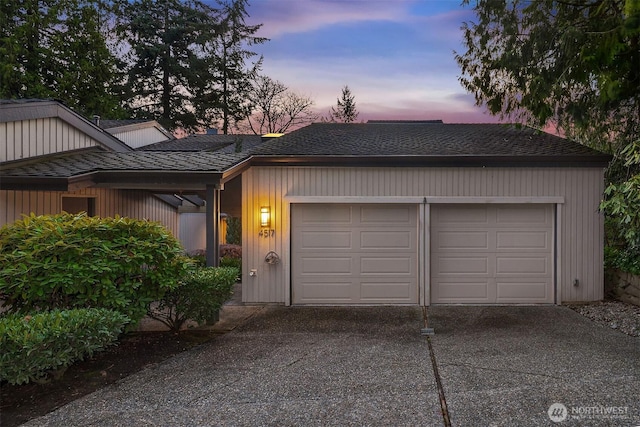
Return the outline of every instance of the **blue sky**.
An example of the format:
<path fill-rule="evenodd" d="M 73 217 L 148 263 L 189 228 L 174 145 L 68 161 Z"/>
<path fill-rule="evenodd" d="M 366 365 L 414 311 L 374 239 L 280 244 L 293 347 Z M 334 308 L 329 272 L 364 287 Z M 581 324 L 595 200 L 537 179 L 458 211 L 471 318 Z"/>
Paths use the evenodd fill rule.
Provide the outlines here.
<path fill-rule="evenodd" d="M 462 7 L 459 0 L 250 0 L 248 24 L 263 23 L 259 35 L 270 38 L 266 44 L 256 47 L 256 51 L 264 55 L 263 73 L 282 82 L 291 89 L 314 99 L 319 113 L 325 115 L 340 95 L 343 86 L 348 85 L 355 97 L 360 120 L 377 119 L 442 119 L 446 122 L 494 122 L 498 120 L 474 105 L 473 97 L 464 90 L 458 81 L 460 71 L 455 61 L 453 51 L 463 52 L 461 24 L 474 18 L 470 7 Z"/>

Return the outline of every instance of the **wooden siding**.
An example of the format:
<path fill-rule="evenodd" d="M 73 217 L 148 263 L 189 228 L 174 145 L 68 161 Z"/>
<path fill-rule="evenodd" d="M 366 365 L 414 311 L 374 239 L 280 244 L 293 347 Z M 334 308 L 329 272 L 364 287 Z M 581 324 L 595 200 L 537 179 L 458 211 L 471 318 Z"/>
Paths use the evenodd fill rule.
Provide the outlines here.
<path fill-rule="evenodd" d="M 122 141 L 132 148 L 136 148 L 163 141 L 167 139 L 166 135 L 153 126 L 148 128 L 144 128 L 133 131 L 116 132 L 112 134 L 114 136 Z"/>
<path fill-rule="evenodd" d="M 0 190 L 0 226 L 14 221 L 21 218 L 23 214 L 29 215 L 31 213 L 38 215 L 61 213 L 62 197 L 96 197 L 95 207 L 97 216 L 110 217 L 117 215 L 160 222 L 166 227 L 178 238 L 178 215 L 175 209 L 155 197 L 151 193 L 141 190 L 117 190 L 92 188 L 72 192 L 15 191 L 9 190 Z"/>
<path fill-rule="evenodd" d="M 496 197 L 496 202 L 505 198 L 532 198 L 561 197 L 565 200 L 557 207 L 557 263 L 556 270 L 560 301 L 590 301 L 603 299 L 603 217 L 597 208 L 604 188 L 603 170 L 598 168 L 410 168 L 254 167 L 243 173 L 243 299 L 247 302 L 289 303 L 290 263 L 290 203 L 297 197 L 315 197 L 336 203 L 342 198 L 351 202 L 359 197 L 365 202 L 377 201 L 393 203 L 393 198 L 456 197 Z M 273 236 L 261 237 L 258 213 L 261 206 L 271 206 Z M 273 250 L 281 256 L 281 263 L 274 265 L 265 264 L 264 255 Z M 248 276 L 251 269 L 256 269 L 256 276 Z M 579 287 L 573 285 L 575 279 L 579 279 Z"/>
<path fill-rule="evenodd" d="M 31 157 L 91 147 L 99 143 L 94 139 L 58 118 L 44 118 L 0 123 L 0 162 L 24 159 Z"/>

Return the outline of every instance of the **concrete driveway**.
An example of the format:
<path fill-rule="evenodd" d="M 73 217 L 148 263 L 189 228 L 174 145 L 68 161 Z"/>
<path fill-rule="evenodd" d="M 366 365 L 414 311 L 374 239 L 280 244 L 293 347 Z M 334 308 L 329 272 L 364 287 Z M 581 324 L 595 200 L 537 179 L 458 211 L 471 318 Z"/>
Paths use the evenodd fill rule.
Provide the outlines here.
<path fill-rule="evenodd" d="M 435 335 L 430 337 L 419 334 L 426 324 L 421 307 L 312 308 L 262 306 L 225 308 L 220 326 L 234 328 L 234 318 L 245 319 L 241 325 L 210 342 L 132 376 L 27 424 L 33 426 L 256 426 L 361 425 L 400 426 L 542 426 L 547 425 L 640 426 L 640 340 L 598 326 L 565 307 L 439 307 L 426 310 L 427 326 L 435 328 Z"/>

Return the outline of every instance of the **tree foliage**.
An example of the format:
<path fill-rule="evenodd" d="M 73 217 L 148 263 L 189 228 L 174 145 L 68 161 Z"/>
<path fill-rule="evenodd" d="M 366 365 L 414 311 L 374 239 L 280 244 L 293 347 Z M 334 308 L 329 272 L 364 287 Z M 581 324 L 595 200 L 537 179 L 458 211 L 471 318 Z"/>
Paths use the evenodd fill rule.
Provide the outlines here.
<path fill-rule="evenodd" d="M 478 105 L 485 105 L 491 113 L 542 127 L 555 124 L 562 133 L 587 145 L 614 154 L 614 160 L 607 172 L 608 186 L 601 207 L 608 216 L 607 227 L 609 243 L 636 254 L 640 241 L 640 94 L 640 0 L 477 0 L 475 4 L 476 21 L 463 25 L 465 53 L 456 53 L 456 59 L 462 71 L 461 84 L 473 94 Z"/>
<path fill-rule="evenodd" d="M 208 123 L 221 120 L 222 124 L 221 129 L 223 134 L 228 134 L 231 127 L 246 117 L 251 108 L 247 100 L 252 87 L 252 81 L 257 75 L 262 63 L 262 57 L 252 63 L 247 63 L 258 54 L 248 49 L 250 46 L 265 43 L 268 39 L 255 35 L 262 25 L 246 25 L 245 20 L 248 16 L 246 9 L 248 5 L 248 0 L 233 0 L 229 2 L 219 2 L 220 9 L 213 11 L 211 16 L 217 27 L 215 33 L 211 34 L 204 51 L 208 66 L 208 72 L 204 82 L 203 93 L 197 95 L 198 108 L 202 113 L 204 121 Z"/>
<path fill-rule="evenodd" d="M 116 118 L 123 115 L 118 96 L 118 60 L 108 45 L 107 24 L 112 17 L 109 3 L 92 0 L 26 0 L 0 2 L 0 98 L 57 98 L 80 113 L 89 116 L 96 114 Z"/>
<path fill-rule="evenodd" d="M 349 123 L 355 122 L 359 114 L 356 108 L 355 97 L 351 92 L 348 86 L 345 85 L 342 89 L 341 97 L 337 99 L 337 107 L 331 107 L 330 114 L 330 121 Z"/>
<path fill-rule="evenodd" d="M 455 56 L 462 71 L 461 84 L 474 95 L 478 105 L 486 105 L 491 112 L 531 123 L 538 126 L 555 123 L 568 135 L 592 146 L 615 154 L 638 135 L 640 116 L 640 4 L 637 0 L 575 0 L 569 1 L 547 0 L 478 0 L 475 4 L 476 21 L 463 25 L 465 52 Z"/>
<path fill-rule="evenodd" d="M 199 53 L 203 51 L 210 28 L 209 9 L 206 5 L 195 0 L 136 0 L 123 3 L 118 28 L 121 41 L 128 47 L 125 58 L 128 65 L 126 86 L 127 90 L 128 106 L 137 118 L 155 119 L 168 129 L 173 130 L 177 128 L 194 129 L 200 124 L 194 110 L 194 94 L 202 83 L 202 74 L 206 72 L 206 62 Z"/>
<path fill-rule="evenodd" d="M 242 125 L 255 134 L 262 135 L 268 133 L 282 133 L 310 123 L 316 120 L 318 116 L 312 109 L 314 102 L 311 98 L 289 90 L 283 83 L 265 76 L 258 76 L 254 79 L 249 99 L 253 108 Z"/>

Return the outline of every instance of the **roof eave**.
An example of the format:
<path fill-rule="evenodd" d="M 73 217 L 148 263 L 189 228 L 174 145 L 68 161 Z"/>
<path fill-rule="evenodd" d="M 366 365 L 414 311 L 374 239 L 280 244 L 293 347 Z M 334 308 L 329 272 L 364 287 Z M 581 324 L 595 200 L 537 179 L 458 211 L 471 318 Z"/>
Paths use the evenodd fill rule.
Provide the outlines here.
<path fill-rule="evenodd" d="M 422 167 L 426 166 L 437 167 L 586 167 L 606 168 L 613 157 L 606 155 L 540 156 L 487 155 L 483 156 L 474 155 L 420 156 L 368 156 L 318 155 L 306 156 L 254 155 L 251 159 L 251 166 L 271 166 L 275 165 L 290 166 L 342 166 L 359 167 L 376 166 L 399 167 Z"/>
<path fill-rule="evenodd" d="M 27 191 L 34 191 L 38 190 L 43 191 L 69 191 L 69 183 L 67 178 L 62 178 L 23 176 L 3 176 L 0 180 L 0 190 Z"/>

